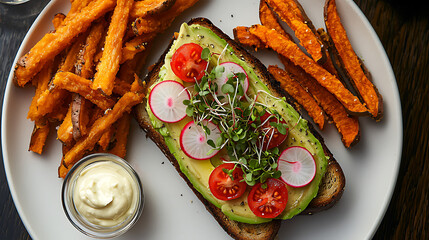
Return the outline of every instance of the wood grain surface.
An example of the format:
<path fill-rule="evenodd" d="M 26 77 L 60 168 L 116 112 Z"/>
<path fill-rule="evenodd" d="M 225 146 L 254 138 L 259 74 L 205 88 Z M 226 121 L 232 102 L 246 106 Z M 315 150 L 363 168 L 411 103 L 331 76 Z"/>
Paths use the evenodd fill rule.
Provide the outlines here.
<path fill-rule="evenodd" d="M 429 239 L 429 115 L 429 10 L 427 5 L 424 1 L 412 0 L 405 1 L 395 0 L 354 0 L 369 20 L 379 37 L 387 53 L 395 74 L 400 94 L 402 108 L 404 135 L 404 141 L 401 165 L 396 187 L 389 207 L 373 239 Z M 20 6 L 8 6 L 0 3 L 0 55 L 2 59 L 0 63 L 0 84 L 1 104 L 3 104 L 3 97 L 7 79 L 14 57 L 23 38 L 34 20 L 49 0 L 34 0 Z M 0 172 L 0 239 L 31 239 L 21 221 L 17 212 L 10 194 L 2 161 Z"/>

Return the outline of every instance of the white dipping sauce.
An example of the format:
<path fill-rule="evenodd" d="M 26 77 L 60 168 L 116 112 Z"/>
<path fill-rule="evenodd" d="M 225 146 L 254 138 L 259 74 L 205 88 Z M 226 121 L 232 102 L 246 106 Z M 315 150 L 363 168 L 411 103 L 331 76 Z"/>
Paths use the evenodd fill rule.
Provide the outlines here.
<path fill-rule="evenodd" d="M 138 203 L 138 188 L 129 173 L 119 165 L 113 162 L 108 161 L 105 161 L 92 164 L 84 169 L 80 174 L 76 182 L 73 194 L 73 198 L 74 204 L 80 215 L 85 218 L 91 223 L 104 227 L 109 227 L 114 226 L 124 221 L 136 211 L 136 207 Z"/>

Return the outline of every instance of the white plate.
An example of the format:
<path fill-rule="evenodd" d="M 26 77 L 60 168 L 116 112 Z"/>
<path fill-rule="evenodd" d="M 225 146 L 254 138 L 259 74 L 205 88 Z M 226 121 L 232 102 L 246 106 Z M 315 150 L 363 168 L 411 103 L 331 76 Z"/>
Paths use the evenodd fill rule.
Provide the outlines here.
<path fill-rule="evenodd" d="M 394 188 L 399 167 L 402 147 L 402 122 L 400 101 L 395 78 L 386 54 L 376 34 L 363 14 L 351 0 L 338 0 L 338 8 L 357 54 L 363 58 L 373 75 L 375 83 L 384 99 L 385 118 L 379 124 L 369 118 L 361 118 L 361 141 L 349 151 L 344 148 L 334 127 L 329 125 L 322 133 L 328 146 L 344 170 L 347 181 L 345 192 L 340 202 L 331 209 L 311 216 L 298 216 L 289 221 L 283 221 L 278 239 L 368 239 L 374 234 L 388 206 Z M 62 180 L 56 176 L 61 157 L 61 147 L 53 135 L 48 141 L 46 151 L 42 157 L 27 151 L 33 123 L 25 118 L 34 92 L 33 88 L 18 88 L 13 85 L 11 72 L 5 94 L 2 123 L 2 143 L 5 168 L 10 189 L 17 209 L 30 235 L 35 239 L 74 239 L 86 238 L 69 223 L 61 207 L 60 194 Z M 165 157 L 133 122 L 127 159 L 135 168 L 141 177 L 147 198 L 144 211 L 137 225 L 120 238 L 127 239 L 143 238 L 148 239 L 228 239 L 227 235 L 183 181 Z M 148 65 L 154 63 L 167 44 L 172 33 L 177 30 L 180 23 L 194 17 L 205 16 L 232 37 L 232 28 L 239 25 L 249 26 L 258 23 L 258 0 L 219 0 L 213 1 L 201 0 L 198 4 L 184 13 L 167 32 L 160 37 L 148 61 Z M 69 1 L 53 0 L 37 19 L 24 40 L 15 60 L 26 52 L 47 32 L 53 28 L 51 21 L 55 13 L 62 12 L 66 13 L 69 8 Z M 303 6 L 316 28 L 323 27 L 323 0 L 300 0 Z M 279 64 L 276 57 L 266 51 L 257 54 L 265 64 Z"/>

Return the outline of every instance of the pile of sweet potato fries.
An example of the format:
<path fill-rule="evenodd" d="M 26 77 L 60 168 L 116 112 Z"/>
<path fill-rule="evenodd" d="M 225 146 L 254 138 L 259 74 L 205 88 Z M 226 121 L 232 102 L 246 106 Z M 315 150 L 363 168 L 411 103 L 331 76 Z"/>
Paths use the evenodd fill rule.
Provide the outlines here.
<path fill-rule="evenodd" d="M 195 4 L 199 0 L 70 0 L 71 7 L 67 15 L 59 13 L 54 16 L 52 21 L 55 29 L 47 34 L 38 42 L 17 63 L 14 74 L 14 82 L 19 88 L 32 84 L 36 89 L 27 117 L 35 122 L 30 142 L 29 150 L 41 155 L 49 133 L 54 128 L 57 132 L 57 137 L 63 145 L 63 154 L 58 172 L 59 176 L 63 178 L 74 164 L 85 155 L 96 152 L 108 152 L 124 158 L 126 154 L 126 147 L 130 124 L 130 112 L 133 106 L 141 102 L 144 96 L 144 86 L 138 75 L 145 58 L 148 47 L 156 35 L 165 30 L 180 13 Z"/>
<path fill-rule="evenodd" d="M 373 83 L 369 73 L 354 51 L 349 41 L 337 10 L 335 0 L 325 0 L 324 18 L 326 29 L 316 29 L 297 0 L 260 0 L 259 17 L 261 23 L 249 27 L 239 26 L 234 29 L 234 37 L 238 42 L 256 49 L 263 48 L 268 48 L 277 52 L 285 69 L 275 66 L 269 66 L 268 70 L 280 84 L 287 93 L 296 100 L 300 107 L 304 108 L 320 129 L 324 128 L 326 122 L 333 122 L 341 136 L 343 144 L 348 148 L 357 143 L 360 137 L 359 116 L 370 116 L 377 121 L 381 120 L 383 113 L 383 104 L 382 97 Z M 295 42 L 283 27 L 282 22 L 289 27 L 299 42 Z M 300 46 L 304 48 L 306 52 L 302 51 Z"/>
<path fill-rule="evenodd" d="M 58 138 L 63 146 L 63 154 L 58 172 L 59 176 L 63 178 L 74 164 L 85 155 L 96 152 L 109 152 L 125 158 L 127 141 L 130 124 L 130 112 L 133 106 L 141 102 L 144 96 L 144 85 L 138 76 L 146 57 L 148 49 L 153 39 L 171 25 L 172 21 L 182 12 L 195 4 L 197 0 L 71 0 L 71 7 L 67 15 L 58 12 L 53 18 L 54 30 L 48 33 L 18 60 L 14 74 L 14 84 L 20 87 L 32 85 L 36 88 L 27 117 L 35 123 L 28 150 L 42 154 L 49 132 L 56 128 Z M 256 49 L 269 48 L 278 53 L 284 68 L 269 65 L 268 69 L 285 91 L 303 107 L 321 130 L 327 122 L 333 122 L 341 136 L 344 146 L 350 147 L 359 141 L 360 131 L 358 117 L 370 116 L 378 122 L 383 116 L 383 99 L 372 82 L 368 72 L 352 48 L 336 8 L 335 0 L 326 0 L 324 14 L 326 29 L 316 29 L 297 0 L 260 0 L 259 16 L 261 23 L 249 27 L 241 26 L 234 28 L 234 37 L 238 42 Z M 281 21 L 288 25 L 299 42 L 295 42 L 283 27 Z"/>

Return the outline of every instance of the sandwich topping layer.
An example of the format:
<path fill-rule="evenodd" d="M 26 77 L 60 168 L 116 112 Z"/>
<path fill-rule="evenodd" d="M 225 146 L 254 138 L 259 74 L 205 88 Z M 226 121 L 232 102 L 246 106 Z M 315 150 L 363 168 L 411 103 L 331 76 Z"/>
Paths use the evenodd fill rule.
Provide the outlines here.
<path fill-rule="evenodd" d="M 261 163 L 261 154 L 266 153 L 267 159 L 277 159 L 285 149 L 294 146 L 298 146 L 307 150 L 313 158 L 315 163 L 315 175 L 309 183 L 301 187 L 293 187 L 287 184 L 287 201 L 285 209 L 275 218 L 280 219 L 289 219 L 303 211 L 317 194 L 321 180 L 325 173 L 327 164 L 327 157 L 321 144 L 308 128 L 307 123 L 294 108 L 276 93 L 272 92 L 267 82 L 259 72 L 238 53 L 223 39 L 218 36 L 209 28 L 196 24 L 189 25 L 184 23 L 164 60 L 164 64 L 159 72 L 159 78 L 154 82 L 150 84 L 146 100 L 150 98 L 150 94 L 159 83 L 167 81 L 174 81 L 184 86 L 183 90 L 189 93 L 191 99 L 183 101 L 187 106 L 187 116 L 175 122 L 161 121 L 152 110 L 150 103 L 146 104 L 146 110 L 150 117 L 152 125 L 163 137 L 170 151 L 175 157 L 179 165 L 180 169 L 193 185 L 196 190 L 202 194 L 204 198 L 222 210 L 225 215 L 236 221 L 254 224 L 271 221 L 272 218 L 259 217 L 249 208 L 248 197 L 253 185 L 265 181 L 269 178 L 285 178 L 284 174 L 276 169 L 277 161 L 268 163 L 270 168 L 266 174 L 255 170 L 249 172 L 251 161 L 256 157 Z M 284 141 L 270 150 L 266 149 L 245 151 L 241 156 L 234 155 L 236 151 L 226 148 L 229 140 L 206 142 L 213 148 L 206 153 L 214 156 L 204 160 L 198 160 L 192 157 L 193 155 L 185 151 L 181 139 L 184 127 L 189 128 L 193 120 L 197 125 L 208 120 L 206 116 L 199 116 L 192 109 L 192 101 L 195 101 L 200 93 L 196 89 L 200 89 L 199 83 L 183 81 L 171 67 L 171 62 L 175 52 L 182 46 L 189 43 L 197 44 L 203 48 L 206 55 L 208 50 L 206 72 L 216 74 L 218 68 L 223 71 L 230 65 L 239 65 L 233 72 L 244 70 L 247 81 L 243 81 L 244 74 L 235 74 L 241 77 L 241 83 L 236 85 L 245 91 L 244 96 L 234 94 L 238 88 L 229 90 L 220 86 L 217 92 L 220 99 L 214 100 L 226 108 L 225 101 L 232 96 L 236 97 L 236 101 L 244 102 L 241 106 L 254 107 L 262 114 L 268 112 L 282 121 L 271 124 L 280 130 L 282 126 L 286 126 L 287 132 Z M 246 181 L 248 185 L 243 195 L 231 200 L 221 200 L 212 194 L 209 184 L 209 178 L 214 169 L 224 162 L 235 163 L 238 168 L 242 168 L 245 176 L 242 181 Z M 222 127 L 218 127 L 220 137 L 223 133 Z M 249 124 L 249 132 L 253 131 L 251 124 Z M 212 132 L 217 132 L 216 128 L 211 128 Z M 211 134 L 206 132 L 206 137 Z"/>

